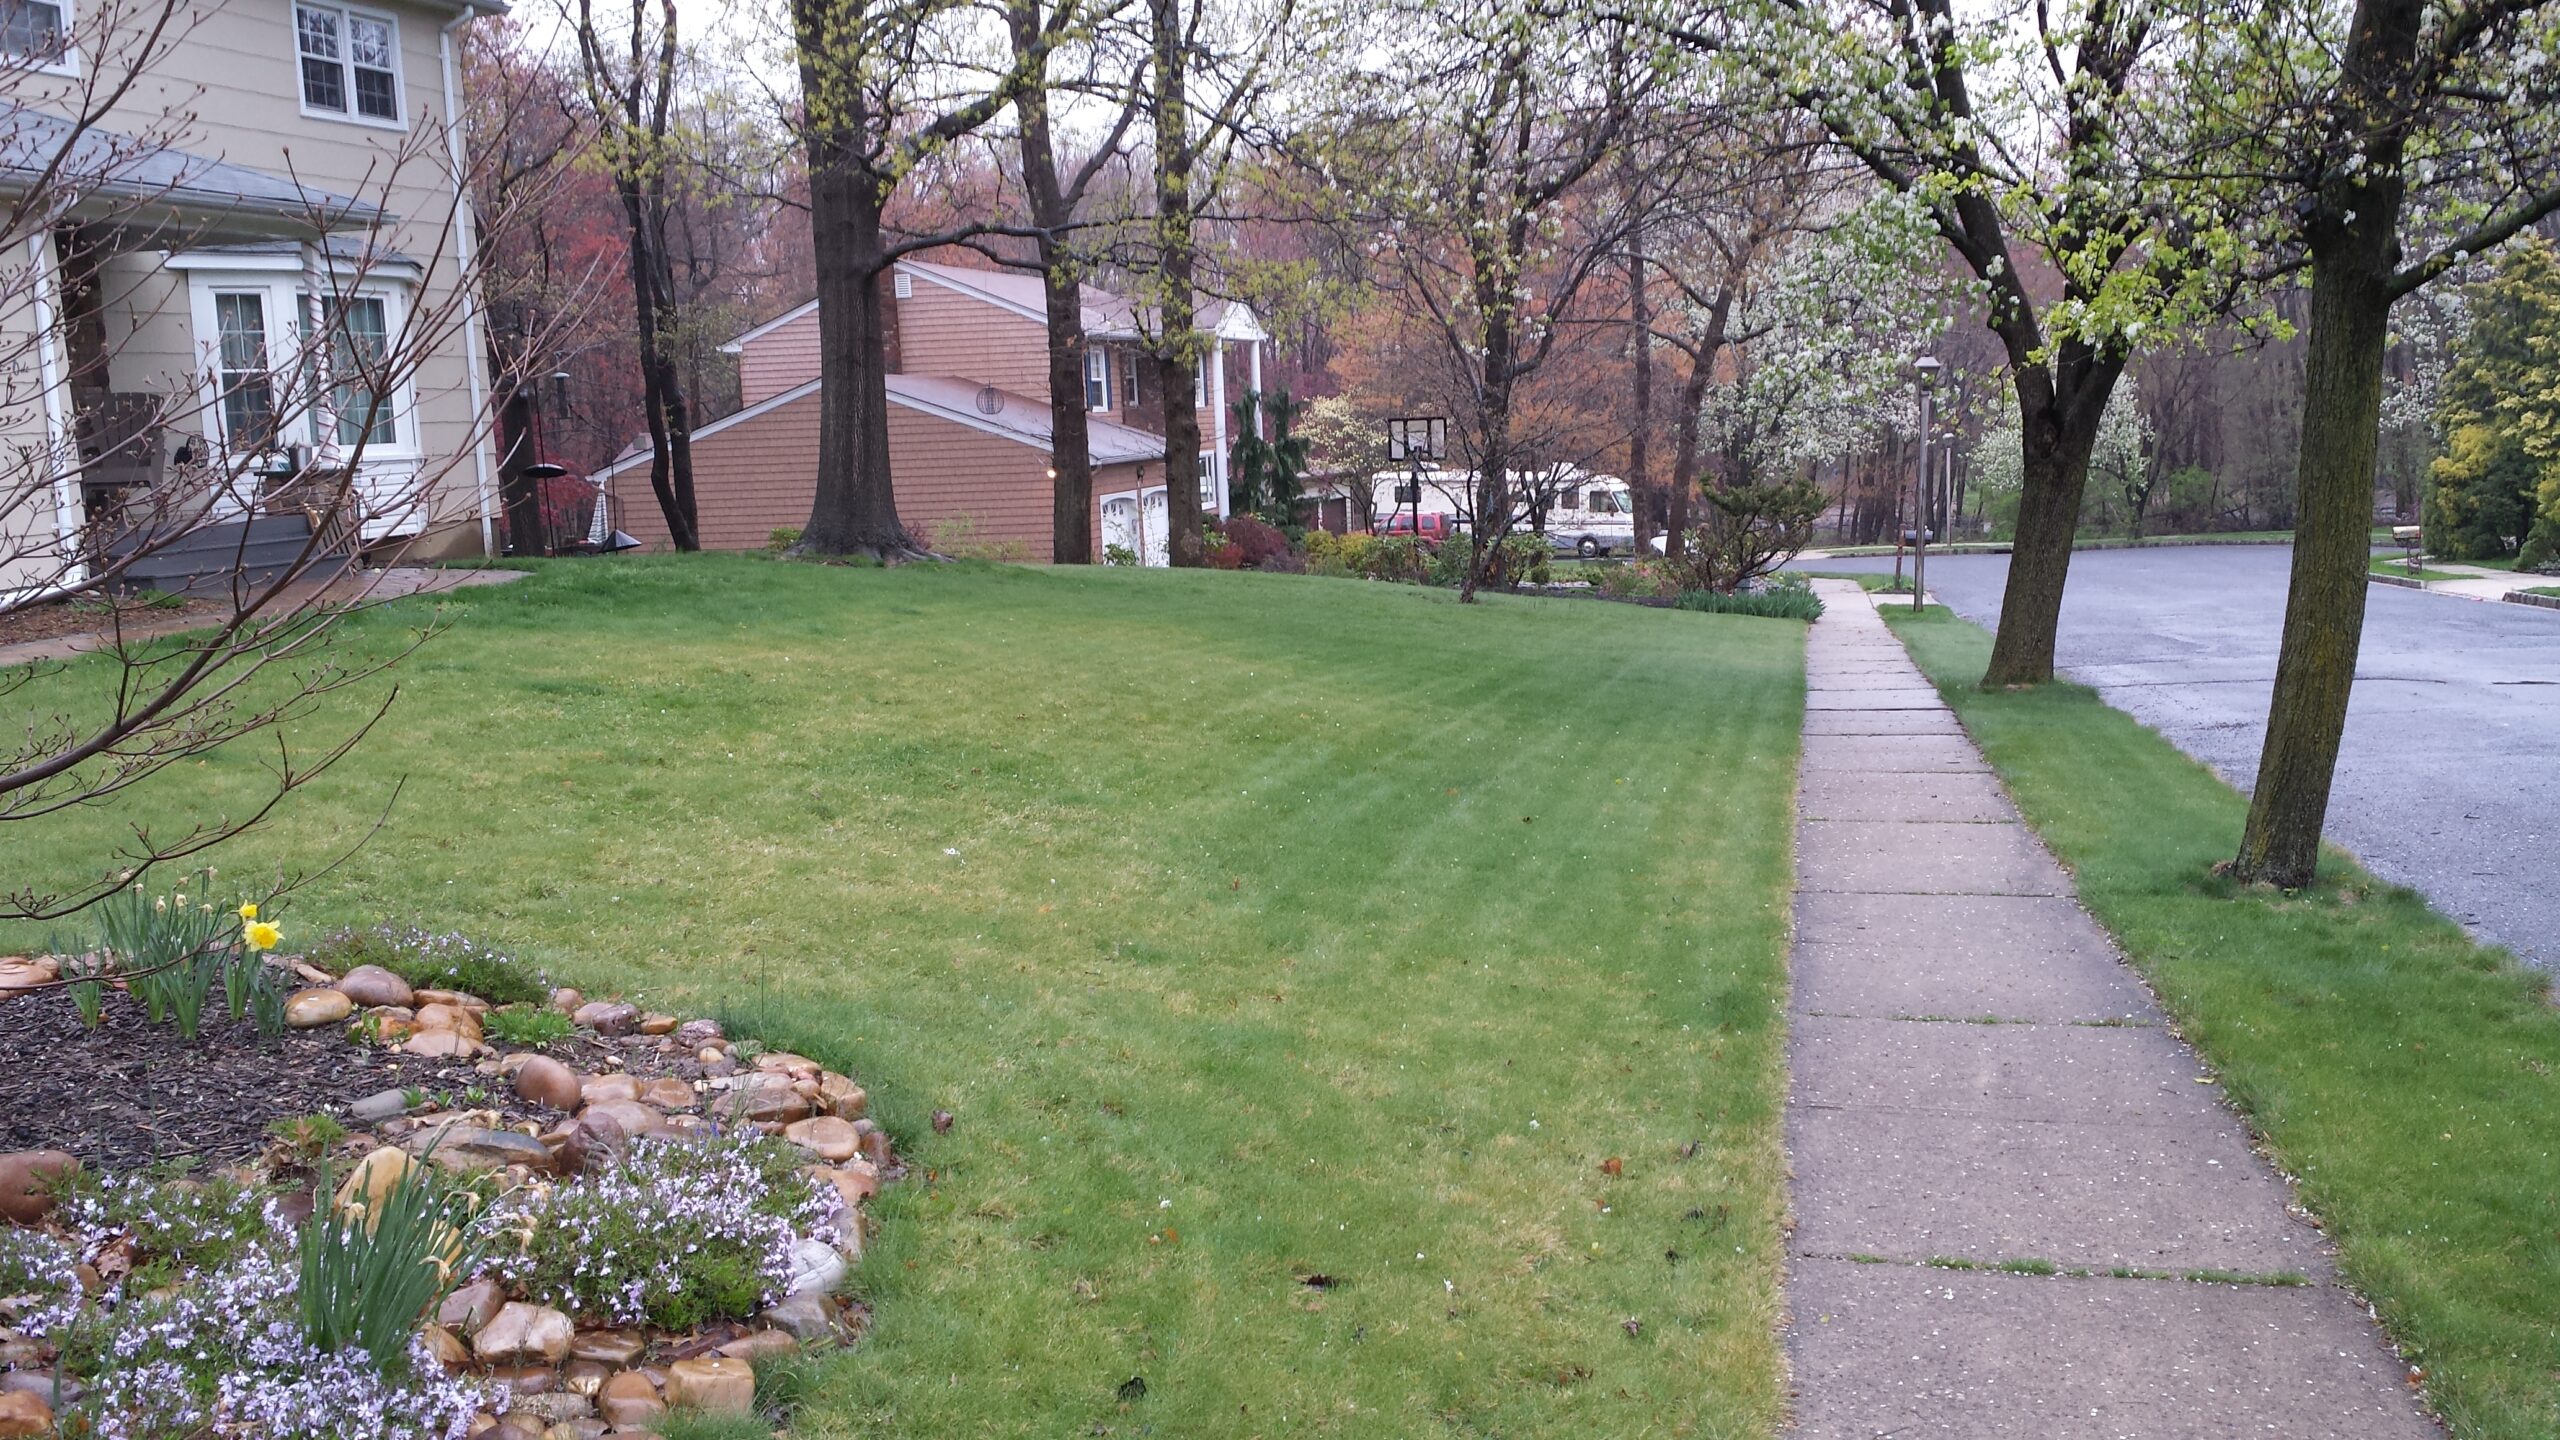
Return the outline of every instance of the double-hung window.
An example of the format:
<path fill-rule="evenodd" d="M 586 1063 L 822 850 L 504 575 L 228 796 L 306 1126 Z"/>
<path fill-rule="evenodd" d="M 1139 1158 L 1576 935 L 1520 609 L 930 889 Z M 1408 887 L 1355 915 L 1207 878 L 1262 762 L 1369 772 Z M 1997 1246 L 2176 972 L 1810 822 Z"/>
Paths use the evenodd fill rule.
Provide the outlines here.
<path fill-rule="evenodd" d="M 217 331 L 217 380 L 223 436 L 233 453 L 251 453 L 266 448 L 276 440 L 275 378 L 271 365 L 264 291 L 220 291 L 212 297 Z"/>
<path fill-rule="evenodd" d="M 398 439 L 391 392 L 395 386 L 384 370 L 390 354 L 387 303 L 378 295 L 324 297 L 323 307 L 331 340 L 330 359 L 332 387 L 330 407 L 338 445 L 352 449 L 360 445 L 373 449 L 396 446 Z"/>
<path fill-rule="evenodd" d="M 55 0 L 0 0 L 0 51 L 11 57 L 58 64 L 68 58 L 66 34 L 68 16 L 63 5 Z"/>
<path fill-rule="evenodd" d="M 392 124 L 401 123 L 397 25 L 391 17 L 330 5 L 297 2 L 295 12 L 301 95 L 305 111 Z"/>
<path fill-rule="evenodd" d="M 1102 412 L 1112 409 L 1111 392 L 1111 378 L 1108 351 L 1102 347 L 1089 345 L 1085 353 L 1083 365 L 1086 400 L 1089 411 Z"/>

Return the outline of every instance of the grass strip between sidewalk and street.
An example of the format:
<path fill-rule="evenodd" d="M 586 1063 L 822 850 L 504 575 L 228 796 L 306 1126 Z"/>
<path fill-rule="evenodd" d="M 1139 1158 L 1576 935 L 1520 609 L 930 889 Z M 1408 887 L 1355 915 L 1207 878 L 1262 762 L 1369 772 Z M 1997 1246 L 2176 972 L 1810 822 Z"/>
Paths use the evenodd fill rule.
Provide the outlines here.
<path fill-rule="evenodd" d="M 2235 847 L 2247 803 L 2230 785 L 2085 687 L 2061 682 L 2025 692 L 1980 689 L 1990 636 L 1938 606 L 1915 615 L 1890 606 L 1885 614 L 1996 769 L 2027 820 L 2074 873 L 2081 900 L 2121 944 L 2338 1244 L 2343 1277 L 2371 1300 L 2454 1435 L 2479 1440 L 2552 1437 L 2560 1410 L 2560 1021 L 2543 978 L 2498 948 L 2477 944 L 2412 891 L 2382 883 L 2332 849 L 2314 886 L 2296 894 L 2239 886 L 2211 872 Z"/>

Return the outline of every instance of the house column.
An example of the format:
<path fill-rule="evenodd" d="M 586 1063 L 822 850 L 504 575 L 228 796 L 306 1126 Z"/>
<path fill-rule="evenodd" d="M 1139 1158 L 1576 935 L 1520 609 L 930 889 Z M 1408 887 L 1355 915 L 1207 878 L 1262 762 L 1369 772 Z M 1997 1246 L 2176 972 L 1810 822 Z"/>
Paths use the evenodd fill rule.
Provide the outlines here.
<path fill-rule="evenodd" d="M 1222 518 L 1228 514 L 1227 431 L 1227 410 L 1225 386 L 1225 343 L 1222 337 L 1214 337 L 1209 356 L 1209 382 L 1206 388 L 1213 415 L 1213 446 L 1212 469 L 1216 482 L 1216 511 Z"/>
<path fill-rule="evenodd" d="M 28 258 L 33 271 L 35 320 L 38 328 L 38 360 L 57 541 L 63 565 L 56 585 L 66 587 L 83 583 L 89 576 L 80 552 L 84 518 L 61 332 L 62 301 L 60 271 L 50 231 L 40 230 L 28 238 Z"/>
<path fill-rule="evenodd" d="M 1257 339 L 1249 343 L 1249 387 L 1257 395 L 1263 393 L 1263 342 Z M 1255 439 L 1260 440 L 1269 438 L 1265 430 L 1262 407 L 1257 405 L 1254 414 Z"/>

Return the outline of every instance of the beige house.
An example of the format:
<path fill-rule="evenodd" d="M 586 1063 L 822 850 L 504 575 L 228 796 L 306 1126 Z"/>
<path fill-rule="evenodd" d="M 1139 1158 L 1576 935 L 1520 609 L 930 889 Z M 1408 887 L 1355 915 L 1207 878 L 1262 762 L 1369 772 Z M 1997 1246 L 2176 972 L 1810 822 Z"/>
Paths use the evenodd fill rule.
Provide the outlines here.
<path fill-rule="evenodd" d="M 901 518 L 930 538 L 945 527 L 964 526 L 972 539 L 1007 543 L 1036 560 L 1052 559 L 1047 332 L 1042 281 L 1035 275 L 907 260 L 893 267 L 883 299 L 889 366 L 891 467 Z M 723 348 L 738 357 L 743 409 L 693 433 L 697 516 L 705 548 L 756 548 L 776 530 L 805 523 L 815 494 L 819 324 L 813 301 L 740 336 Z M 1086 389 L 1095 498 L 1091 519 L 1096 554 L 1115 544 L 1151 563 L 1163 563 L 1166 536 L 1161 405 L 1130 301 L 1087 286 L 1084 307 Z M 1226 460 L 1233 403 L 1259 383 L 1266 337 L 1247 307 L 1214 302 L 1202 308 L 1197 323 L 1213 340 L 1195 390 L 1204 514 L 1227 514 Z M 668 533 L 648 484 L 649 452 L 636 448 L 593 478 L 611 489 L 620 526 L 653 548 L 664 548 Z"/>
<path fill-rule="evenodd" d="M 48 442 L 57 460 L 46 501 L 1 517 L 19 561 L 0 585 L 37 583 L 45 566 L 25 541 L 48 529 L 63 555 L 111 543 L 101 518 L 152 492 L 200 496 L 212 540 L 154 560 L 166 568 L 246 566 L 297 522 L 276 483 L 351 478 L 354 513 L 334 515 L 346 541 L 431 557 L 495 551 L 497 513 L 480 320 L 466 286 L 474 245 L 457 112 L 461 29 L 505 7 L 487 0 L 213 0 L 207 4 L 123 0 L 122 10 L 84 10 L 89 0 L 11 0 L 0 46 L 16 47 L 0 109 L 0 200 L 50 193 L 56 203 L 0 256 L 0 341 L 31 360 L 37 382 L 0 392 L 0 427 Z M 139 76 L 83 129 L 70 121 L 130 71 Z M 169 41 L 139 64 L 139 30 L 167 18 Z"/>

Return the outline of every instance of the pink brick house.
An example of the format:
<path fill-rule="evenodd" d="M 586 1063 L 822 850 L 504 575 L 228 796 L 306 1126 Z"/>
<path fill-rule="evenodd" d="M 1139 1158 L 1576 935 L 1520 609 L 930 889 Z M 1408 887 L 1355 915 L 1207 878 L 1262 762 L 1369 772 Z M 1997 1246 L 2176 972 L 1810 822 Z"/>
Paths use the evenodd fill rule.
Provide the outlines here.
<path fill-rule="evenodd" d="M 1041 281 L 1033 274 L 900 261 L 890 277 L 887 315 L 892 473 L 902 519 L 925 535 L 962 521 L 979 540 L 1012 542 L 1038 560 L 1052 559 L 1050 455 L 1046 328 Z M 803 524 L 814 497 L 818 423 L 817 312 L 813 301 L 740 336 L 723 349 L 738 356 L 742 409 L 695 431 L 692 451 L 702 541 L 706 549 L 762 548 L 775 529 Z M 1140 354 L 1134 308 L 1121 297 L 1087 286 L 1085 360 L 1095 501 L 1091 517 L 1096 549 L 1116 544 L 1163 564 L 1165 506 L 1160 402 Z M 1247 307 L 1211 302 L 1197 321 L 1214 338 L 1195 397 L 1202 435 L 1203 511 L 1226 514 L 1226 455 L 1232 403 L 1259 383 L 1266 336 Z M 593 477 L 614 492 L 620 524 L 650 548 L 666 548 L 668 535 L 648 483 L 648 454 L 641 449 Z"/>

